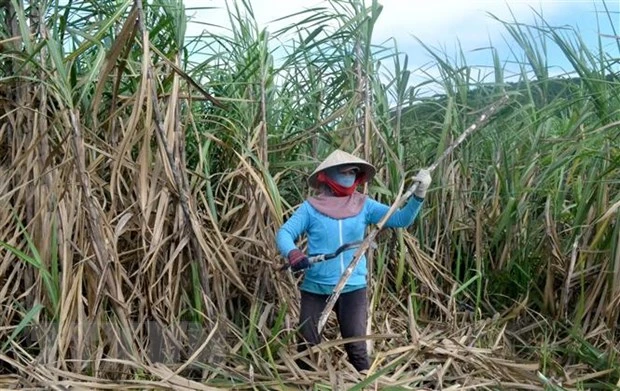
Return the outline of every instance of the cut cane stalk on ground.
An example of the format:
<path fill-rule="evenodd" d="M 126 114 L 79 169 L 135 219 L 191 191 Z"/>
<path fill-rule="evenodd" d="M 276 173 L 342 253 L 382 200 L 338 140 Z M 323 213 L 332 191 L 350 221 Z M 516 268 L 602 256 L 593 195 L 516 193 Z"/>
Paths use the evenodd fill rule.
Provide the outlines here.
<path fill-rule="evenodd" d="M 366 238 L 358 248 L 351 262 L 342 275 L 331 296 L 330 296 L 318 322 L 318 333 L 321 334 L 329 316 L 347 281 L 363 255 L 392 214 L 407 200 L 411 197 L 417 188 L 419 182 L 414 182 L 407 192 L 395 201 L 382 219 Z M 482 127 L 489 121 L 490 117 L 508 102 L 508 96 L 504 95 L 501 99 L 486 109 L 482 115 L 456 139 L 428 169 L 431 173 L 466 139 L 478 129 Z"/>

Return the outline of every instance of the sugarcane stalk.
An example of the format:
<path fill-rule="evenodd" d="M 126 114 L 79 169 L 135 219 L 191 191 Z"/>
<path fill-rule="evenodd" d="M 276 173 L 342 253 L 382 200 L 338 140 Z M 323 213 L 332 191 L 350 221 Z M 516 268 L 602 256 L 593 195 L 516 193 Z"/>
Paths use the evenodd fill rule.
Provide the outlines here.
<path fill-rule="evenodd" d="M 408 190 L 401 196 L 397 198 L 377 225 L 368 235 L 357 249 L 352 260 L 342 275 L 329 298 L 318 322 L 318 333 L 320 335 L 334 306 L 349 278 L 359 262 L 362 256 L 373 242 L 378 234 L 383 228 L 387 221 L 398 208 L 411 197 L 418 187 L 418 182 L 414 182 Z M 432 165 L 427 168 L 431 173 L 460 145 L 477 130 L 486 125 L 492 115 L 508 102 L 508 95 L 505 95 L 485 110 L 478 119 L 463 132 L 441 155 Z"/>

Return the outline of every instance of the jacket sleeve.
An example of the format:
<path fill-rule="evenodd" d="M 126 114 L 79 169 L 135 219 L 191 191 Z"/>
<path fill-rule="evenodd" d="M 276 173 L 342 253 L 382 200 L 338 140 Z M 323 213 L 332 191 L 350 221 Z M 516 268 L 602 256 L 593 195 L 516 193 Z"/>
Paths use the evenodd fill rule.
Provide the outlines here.
<path fill-rule="evenodd" d="M 423 203 L 423 200 L 416 197 L 412 196 L 404 207 L 395 211 L 387 221 L 384 227 L 397 228 L 405 228 L 412 224 L 419 212 Z M 390 207 L 386 205 L 371 199 L 367 199 L 367 218 L 369 224 L 377 224 L 386 214 Z"/>
<path fill-rule="evenodd" d="M 295 243 L 300 236 L 307 230 L 309 219 L 308 207 L 305 201 L 282 226 L 278 231 L 276 237 L 276 245 L 281 255 L 286 258 L 289 252 L 294 249 L 297 248 Z"/>

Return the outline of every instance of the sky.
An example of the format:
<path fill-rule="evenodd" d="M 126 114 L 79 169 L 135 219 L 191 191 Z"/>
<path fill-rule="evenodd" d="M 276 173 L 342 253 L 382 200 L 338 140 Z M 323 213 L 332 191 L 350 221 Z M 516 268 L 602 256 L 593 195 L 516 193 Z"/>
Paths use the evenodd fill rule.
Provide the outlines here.
<path fill-rule="evenodd" d="M 384 6 L 374 31 L 374 43 L 382 43 L 393 38 L 397 43 L 400 51 L 408 54 L 410 70 L 415 73 L 425 68 L 427 72 L 434 72 L 428 68 L 431 58 L 413 36 L 454 59 L 461 47 L 468 65 L 491 65 L 492 58 L 488 48 L 490 41 L 497 50 L 501 60 L 506 62 L 508 70 L 514 58 L 511 48 L 516 48 L 503 25 L 488 15 L 490 13 L 503 20 L 513 21 L 512 13 L 517 20 L 524 23 L 532 23 L 535 17 L 535 11 L 541 13 L 546 21 L 553 26 L 571 26 L 579 31 L 581 37 L 595 48 L 598 37 L 602 40 L 605 50 L 616 57 L 620 57 L 617 46 L 620 33 L 620 0 L 609 0 L 605 2 L 611 14 L 611 22 L 605 14 L 603 0 L 390 0 L 378 0 Z M 258 25 L 274 32 L 281 25 L 273 21 L 281 17 L 295 13 L 316 5 L 327 5 L 323 0 L 251 0 Z M 224 8 L 226 0 L 184 0 L 188 16 L 206 23 L 222 24 L 226 19 Z M 549 49 L 549 74 L 554 75 L 566 74 L 572 69 L 559 50 L 551 45 Z M 188 35 L 195 34 L 206 26 L 190 22 L 188 26 Z M 220 9 L 192 10 L 193 7 L 215 7 Z M 598 34 L 597 15 L 602 35 Z M 517 56 L 522 56 L 521 52 L 517 51 Z"/>

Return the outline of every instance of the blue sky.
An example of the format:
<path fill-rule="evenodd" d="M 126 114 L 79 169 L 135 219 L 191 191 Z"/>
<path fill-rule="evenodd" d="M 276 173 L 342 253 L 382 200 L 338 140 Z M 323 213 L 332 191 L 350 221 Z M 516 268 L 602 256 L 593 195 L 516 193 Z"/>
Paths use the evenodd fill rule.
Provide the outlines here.
<path fill-rule="evenodd" d="M 611 0 L 605 2 L 611 14 L 611 21 L 604 13 L 603 0 L 385 0 L 378 0 L 384 8 L 375 28 L 374 43 L 381 43 L 391 38 L 395 38 L 400 51 L 409 54 L 409 69 L 421 76 L 422 69 L 432 75 L 436 71 L 427 65 L 432 61 L 430 57 L 413 37 L 417 37 L 426 44 L 454 58 L 460 46 L 465 54 L 468 65 L 489 65 L 493 61 L 489 50 L 477 50 L 489 46 L 489 41 L 496 48 L 502 61 L 506 61 L 506 68 L 510 69 L 515 56 L 511 52 L 516 46 L 502 25 L 487 14 L 491 13 L 501 19 L 512 21 L 511 12 L 517 20 L 524 23 L 532 23 L 535 17 L 534 10 L 541 13 L 549 24 L 555 26 L 570 26 L 579 31 L 581 38 L 594 48 L 598 45 L 597 14 L 601 34 L 620 35 L 620 0 Z M 327 5 L 323 0 L 251 0 L 258 24 L 273 32 L 281 25 L 271 21 L 316 5 Z M 184 0 L 186 7 L 217 7 L 221 10 L 188 10 L 188 15 L 204 22 L 222 24 L 226 19 L 223 9 L 227 0 Z M 555 46 L 549 45 L 548 50 L 549 73 L 553 75 L 564 74 L 571 71 L 570 65 Z M 611 55 L 620 59 L 617 38 L 601 36 L 604 48 Z M 189 22 L 187 34 L 198 33 L 205 26 Z M 523 55 L 517 50 L 517 57 Z"/>

